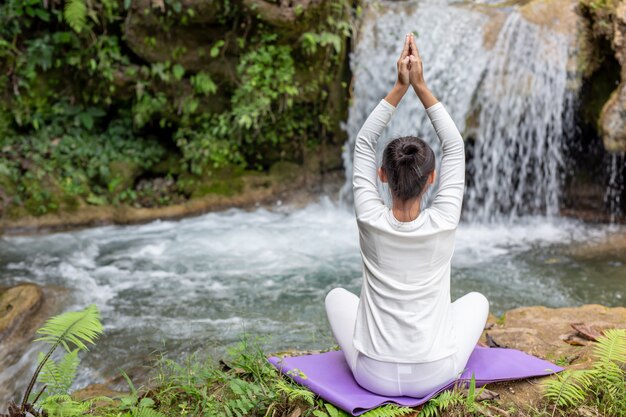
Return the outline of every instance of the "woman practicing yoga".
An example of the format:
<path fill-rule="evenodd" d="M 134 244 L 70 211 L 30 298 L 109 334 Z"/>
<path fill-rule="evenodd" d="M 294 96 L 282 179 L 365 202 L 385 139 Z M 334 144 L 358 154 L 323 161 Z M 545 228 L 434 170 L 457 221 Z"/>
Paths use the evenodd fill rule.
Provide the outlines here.
<path fill-rule="evenodd" d="M 434 97 L 425 84 L 422 63 L 413 36 L 408 34 L 397 66 L 398 78 L 394 87 L 371 113 L 358 134 L 354 154 L 354 199 L 363 265 L 363 281 L 360 298 L 341 288 L 333 289 L 326 297 L 325 306 L 333 333 L 357 382 L 364 388 L 382 395 L 420 397 L 458 377 L 462 372 L 483 330 L 488 314 L 488 300 L 481 294 L 472 292 L 451 303 L 450 298 L 450 266 L 456 229 L 459 222 L 464 191 L 465 169 L 464 143 L 453 121 L 441 103 Z M 410 85 L 426 110 L 442 146 L 443 156 L 441 161 L 439 187 L 431 207 L 421 208 L 421 197 L 435 179 L 435 156 L 428 144 L 416 137 L 401 137 L 391 141 L 384 150 L 381 168 L 377 168 L 375 152 L 377 141 Z M 390 210 L 384 203 L 377 189 L 377 176 L 389 185 L 393 202 Z"/>

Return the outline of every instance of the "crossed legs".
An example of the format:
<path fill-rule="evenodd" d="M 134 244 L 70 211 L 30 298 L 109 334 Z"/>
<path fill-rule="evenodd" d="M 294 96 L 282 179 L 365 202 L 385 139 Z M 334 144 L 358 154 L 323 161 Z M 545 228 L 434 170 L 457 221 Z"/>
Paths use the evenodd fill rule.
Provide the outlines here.
<path fill-rule="evenodd" d="M 378 361 L 366 357 L 353 347 L 353 337 L 359 299 L 356 295 L 342 288 L 337 288 L 330 291 L 325 300 L 326 310 L 333 334 L 338 344 L 344 353 L 348 364 L 360 385 L 369 390 L 385 395 L 406 395 L 420 397 L 432 389 L 459 376 L 463 371 L 472 352 L 482 333 L 487 318 L 489 306 L 487 300 L 482 294 L 475 292 L 469 293 L 452 303 L 452 317 L 457 339 L 457 351 L 452 357 L 432 363 L 408 364 L 400 364 L 401 372 L 398 364 Z M 406 366 L 416 368 L 408 370 Z M 406 373 L 413 374 L 413 379 Z"/>

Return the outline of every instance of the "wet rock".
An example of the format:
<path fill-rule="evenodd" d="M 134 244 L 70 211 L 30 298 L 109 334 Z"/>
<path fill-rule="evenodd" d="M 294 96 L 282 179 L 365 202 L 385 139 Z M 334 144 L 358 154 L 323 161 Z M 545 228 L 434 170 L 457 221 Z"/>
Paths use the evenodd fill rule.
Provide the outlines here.
<path fill-rule="evenodd" d="M 580 41 L 581 57 L 580 68 L 586 78 L 592 77 L 594 73 L 598 72 L 608 65 L 608 60 L 606 55 L 612 53 L 620 66 L 620 77 L 621 81 L 604 104 L 599 115 L 598 124 L 599 131 L 603 139 L 605 149 L 611 152 L 626 152 L 626 1 L 605 2 L 601 4 L 590 0 L 581 0 L 577 11 L 584 19 L 585 24 L 584 35 Z"/>
<path fill-rule="evenodd" d="M 0 399 L 10 398 L 23 389 L 37 360 L 37 353 L 40 347 L 31 343 L 35 336 L 34 331 L 41 326 L 47 318 L 57 313 L 64 298 L 64 290 L 49 288 L 43 288 L 34 284 L 21 284 L 13 287 L 0 289 L 0 381 Z M 16 402 L 20 398 L 13 398 Z"/>
<path fill-rule="evenodd" d="M 34 284 L 23 284 L 5 290 L 0 293 L 0 339 L 3 345 L 16 336 L 24 336 L 25 330 L 28 327 L 25 322 L 41 307 L 44 298 L 42 289 L 38 286 Z"/>
<path fill-rule="evenodd" d="M 520 7 L 520 12 L 525 19 L 536 24 L 545 26 L 562 33 L 573 34 L 577 34 L 580 16 L 576 14 L 576 8 L 579 2 L 578 0 L 533 0 Z"/>

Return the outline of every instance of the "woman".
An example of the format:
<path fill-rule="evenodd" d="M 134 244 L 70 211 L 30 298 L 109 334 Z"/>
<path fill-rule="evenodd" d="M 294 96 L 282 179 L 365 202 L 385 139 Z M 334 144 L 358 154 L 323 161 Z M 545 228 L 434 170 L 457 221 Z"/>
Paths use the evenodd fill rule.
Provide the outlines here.
<path fill-rule="evenodd" d="M 366 389 L 382 395 L 421 397 L 460 376 L 483 330 L 488 314 L 488 300 L 481 294 L 474 292 L 450 303 L 450 263 L 454 248 L 454 236 L 460 217 L 464 189 L 465 161 L 463 140 L 449 114 L 428 89 L 424 80 L 422 63 L 413 36 L 407 33 L 403 50 L 397 64 L 398 78 L 394 87 L 369 116 L 358 134 L 354 154 L 353 174 L 354 200 L 363 264 L 363 281 L 360 298 L 341 288 L 334 289 L 326 297 L 326 309 L 333 333 L 357 382 Z M 422 209 L 421 200 L 426 190 L 435 180 L 435 155 L 425 142 L 415 137 L 403 137 L 391 141 L 385 149 L 381 167 L 377 169 L 375 150 L 377 141 L 409 86 L 413 88 L 429 117 L 443 148 L 438 191 L 430 207 Z M 376 181 L 377 177 L 389 184 L 393 203 L 391 210 L 386 206 L 378 192 Z"/>

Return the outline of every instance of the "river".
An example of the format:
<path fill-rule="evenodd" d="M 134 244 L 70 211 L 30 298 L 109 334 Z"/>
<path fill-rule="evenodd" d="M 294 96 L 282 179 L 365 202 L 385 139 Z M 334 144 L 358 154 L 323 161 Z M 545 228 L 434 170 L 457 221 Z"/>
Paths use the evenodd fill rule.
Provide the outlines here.
<path fill-rule="evenodd" d="M 112 226 L 38 236 L 6 237 L 0 239 L 0 282 L 10 285 L 25 281 L 71 289 L 65 310 L 81 308 L 90 303 L 97 304 L 102 313 L 106 334 L 85 357 L 76 386 L 102 381 L 118 374 L 118 368 L 130 368 L 143 363 L 156 352 L 169 352 L 174 358 L 191 351 L 219 356 L 227 345 L 237 342 L 244 334 L 263 337 L 263 344 L 268 350 L 325 348 L 334 344 L 327 324 L 323 307 L 324 295 L 333 287 L 340 286 L 359 293 L 361 269 L 356 226 L 352 210 L 323 199 L 303 209 L 258 209 L 254 211 L 230 210 L 177 221 L 161 221 L 135 226 Z M 602 251 L 596 254 L 584 249 L 601 243 L 611 236 L 626 233 L 623 227 L 588 225 L 577 221 L 558 218 L 527 217 L 514 223 L 486 224 L 461 223 L 458 231 L 452 273 L 452 298 L 474 290 L 483 292 L 490 300 L 492 313 L 499 315 L 505 310 L 520 306 L 541 305 L 556 307 L 593 303 L 615 306 L 626 306 L 626 252 Z"/>

